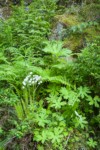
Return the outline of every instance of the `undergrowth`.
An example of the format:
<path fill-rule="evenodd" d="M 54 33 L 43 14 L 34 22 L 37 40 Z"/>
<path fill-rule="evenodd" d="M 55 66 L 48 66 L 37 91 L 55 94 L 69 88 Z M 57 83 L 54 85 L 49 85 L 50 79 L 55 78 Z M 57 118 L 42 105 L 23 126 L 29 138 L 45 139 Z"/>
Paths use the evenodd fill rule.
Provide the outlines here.
<path fill-rule="evenodd" d="M 100 145 L 99 141 L 100 119 L 100 112 L 99 108 L 100 104 L 100 95 L 99 91 L 100 83 L 100 50 L 99 42 L 100 38 L 96 36 L 95 40 L 86 43 L 77 54 L 68 48 L 64 48 L 64 42 L 55 40 L 50 41 L 49 36 L 51 33 L 51 29 L 54 15 L 57 13 L 56 10 L 57 8 L 56 1 L 49 0 L 39 1 L 37 0 L 27 7 L 21 6 L 15 6 L 11 17 L 6 20 L 0 20 L 0 90 L 0 150 L 23 150 L 21 149 L 30 150 L 63 150 L 67 149 L 69 150 L 82 149 L 86 150 L 99 149 Z M 73 26 L 67 29 L 68 36 L 73 35 L 84 34 L 84 30 L 93 26 L 96 28 L 99 26 L 99 22 L 92 21 L 90 22 L 82 23 L 77 26 Z"/>

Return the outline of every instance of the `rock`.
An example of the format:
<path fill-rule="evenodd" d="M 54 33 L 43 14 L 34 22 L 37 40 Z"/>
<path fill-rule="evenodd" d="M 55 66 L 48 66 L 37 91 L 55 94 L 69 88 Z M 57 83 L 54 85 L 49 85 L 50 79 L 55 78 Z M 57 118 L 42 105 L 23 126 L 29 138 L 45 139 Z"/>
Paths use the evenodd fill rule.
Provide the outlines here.
<path fill-rule="evenodd" d="M 8 0 L 0 0 L 0 7 L 1 7 L 5 6 L 8 2 Z"/>
<path fill-rule="evenodd" d="M 1 8 L 0 9 L 0 18 L 3 19 L 8 18 L 10 16 L 11 12 L 11 11 L 10 7 L 6 6 Z"/>
<path fill-rule="evenodd" d="M 48 38 L 51 40 L 62 40 L 64 35 L 64 24 L 60 22 L 57 22 L 57 23 L 52 31 L 52 33 L 50 37 Z"/>

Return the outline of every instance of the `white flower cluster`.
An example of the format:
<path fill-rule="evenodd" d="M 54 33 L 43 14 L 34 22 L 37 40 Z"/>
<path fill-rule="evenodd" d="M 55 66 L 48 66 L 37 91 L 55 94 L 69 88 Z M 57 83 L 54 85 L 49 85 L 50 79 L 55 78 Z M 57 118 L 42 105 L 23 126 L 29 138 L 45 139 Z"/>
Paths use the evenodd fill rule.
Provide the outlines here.
<path fill-rule="evenodd" d="M 23 87 L 27 85 L 31 85 L 29 86 L 36 84 L 37 82 L 38 85 L 42 83 L 42 79 L 41 76 L 37 75 L 33 75 L 32 71 L 31 73 L 30 71 L 29 75 L 26 76 L 22 83 L 23 85 Z"/>

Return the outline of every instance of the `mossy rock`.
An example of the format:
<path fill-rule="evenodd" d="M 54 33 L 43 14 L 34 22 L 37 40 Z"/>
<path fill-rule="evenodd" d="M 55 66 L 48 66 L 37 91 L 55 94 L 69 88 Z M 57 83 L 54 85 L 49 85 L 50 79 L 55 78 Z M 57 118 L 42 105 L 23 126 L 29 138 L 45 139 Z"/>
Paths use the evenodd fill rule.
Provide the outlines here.
<path fill-rule="evenodd" d="M 79 18 L 78 20 L 77 16 L 70 14 L 65 14 L 61 15 L 57 15 L 55 16 L 55 20 L 56 22 L 60 22 L 66 26 L 66 27 L 70 27 L 74 25 L 77 25 L 79 22 Z"/>
<path fill-rule="evenodd" d="M 80 12 L 79 16 L 75 14 L 65 13 L 61 15 L 56 15 L 54 19 L 53 27 L 51 27 L 55 29 L 58 23 L 61 23 L 62 24 L 64 29 L 65 29 L 65 33 L 67 28 L 69 29 L 74 26 L 80 25 L 83 21 L 83 20 L 86 21 L 86 24 L 90 19 L 90 21 L 94 20 L 95 16 L 99 15 L 98 14 L 98 11 L 97 12 L 93 12 L 93 11 L 98 10 L 99 10 L 99 8 L 98 4 L 93 4 L 95 3 L 81 6 L 82 10 Z M 70 49 L 75 52 L 78 52 L 86 46 L 86 44 L 94 40 L 96 36 L 97 36 L 99 31 L 98 30 L 96 26 L 95 25 L 93 26 L 87 26 L 86 29 L 82 29 L 82 32 L 78 32 L 72 33 L 68 35 L 65 35 L 64 38 L 62 38 L 64 42 L 64 47 L 66 47 Z M 83 19 L 82 18 L 83 16 Z"/>
<path fill-rule="evenodd" d="M 79 21 L 77 16 L 76 15 L 68 14 L 64 14 L 60 15 L 56 15 L 54 18 L 52 25 L 52 33 L 50 37 L 50 39 L 54 39 L 58 40 L 58 39 L 62 40 L 64 38 L 65 34 L 66 30 L 65 32 L 66 29 L 76 25 L 79 24 Z M 62 30 L 61 28 L 58 28 L 58 26 L 62 26 Z"/>
<path fill-rule="evenodd" d="M 96 27 L 91 27 L 86 29 L 85 29 L 83 33 L 80 34 L 80 33 L 70 35 L 70 36 L 64 39 L 64 47 L 66 47 L 72 50 L 73 51 L 78 52 L 76 51 L 81 51 L 79 50 L 86 46 L 86 43 L 89 43 L 94 41 L 99 33 L 100 33 L 100 29 L 99 31 Z"/>

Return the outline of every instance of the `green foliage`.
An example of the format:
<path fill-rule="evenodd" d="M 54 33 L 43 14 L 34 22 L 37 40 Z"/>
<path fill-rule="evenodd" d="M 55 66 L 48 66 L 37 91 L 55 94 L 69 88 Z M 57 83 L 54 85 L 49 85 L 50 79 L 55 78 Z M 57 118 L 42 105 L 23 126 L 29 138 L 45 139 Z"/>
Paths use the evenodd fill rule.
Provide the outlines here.
<path fill-rule="evenodd" d="M 99 95 L 100 79 L 100 64 L 99 37 L 92 43 L 87 44 L 85 48 L 80 51 L 77 55 L 78 57 L 71 61 L 69 58 L 73 58 L 75 54 L 67 48 L 64 48 L 63 41 L 48 41 L 47 38 L 49 35 L 51 28 L 51 23 L 57 7 L 56 4 L 57 1 L 48 0 L 34 1 L 27 9 L 23 4 L 21 7 L 15 6 L 13 14 L 9 19 L 0 21 L 0 42 L 1 40 L 0 49 L 0 119 L 0 148 L 5 150 L 10 149 L 33 149 L 33 147 L 38 150 L 53 150 L 78 149 L 84 147 L 88 149 L 93 148 L 98 148 L 98 133 L 97 136 L 95 131 L 99 129 L 100 117 L 99 113 L 100 99 Z M 94 22 L 90 22 L 88 23 L 83 23 L 78 26 L 71 28 L 72 36 L 78 32 L 81 33 L 88 27 L 93 26 L 98 26 L 98 23 Z M 25 145 L 23 147 L 23 141 Z"/>
<path fill-rule="evenodd" d="M 89 21 L 91 22 L 85 22 L 75 26 L 73 26 L 70 28 L 70 32 L 77 33 L 82 33 L 84 30 L 93 26 L 98 26 L 99 25 L 98 22 L 94 21 Z"/>
<path fill-rule="evenodd" d="M 91 87 L 96 89 L 96 91 L 98 91 L 100 84 L 100 68 L 99 70 L 100 66 L 100 52 L 99 50 L 100 48 L 98 44 L 99 40 L 97 37 L 97 40 L 93 43 L 89 45 L 83 50 L 82 51 L 78 56 L 78 66 L 77 66 L 79 69 L 80 74 L 81 72 L 81 80 L 83 80 L 86 82 L 84 83 L 91 86 Z"/>
<path fill-rule="evenodd" d="M 87 144 L 91 147 L 95 148 L 95 147 L 97 144 L 97 142 L 95 141 L 92 140 L 94 139 L 89 139 L 87 142 Z"/>
<path fill-rule="evenodd" d="M 30 44 L 32 46 L 29 48 L 33 49 L 37 47 L 37 49 L 41 49 L 39 48 L 43 45 L 41 45 L 41 41 L 44 40 L 49 33 L 50 27 L 51 16 L 55 15 L 54 14 L 55 6 L 55 2 L 45 1 L 41 1 L 41 3 L 35 2 L 31 4 L 28 8 L 23 7 L 25 6 L 19 7 L 14 7 L 14 12 L 12 17 L 5 21 L 5 22 L 4 26 L 2 22 L 1 23 L 1 31 L 0 41 L 1 41 L 3 45 L 7 46 L 7 48 L 8 50 L 8 47 L 17 48 L 21 47 L 20 48 L 21 51 L 25 51 L 25 49 L 29 47 Z M 49 6 L 48 8 L 48 4 L 50 4 Z M 49 12 L 49 16 L 48 18 L 48 14 Z M 48 9 L 48 13 L 47 11 Z"/>
<path fill-rule="evenodd" d="M 88 100 L 90 105 L 94 105 L 95 107 L 99 107 L 100 98 L 97 96 L 93 97 L 95 98 L 88 97 L 88 99 L 86 100 Z"/>

